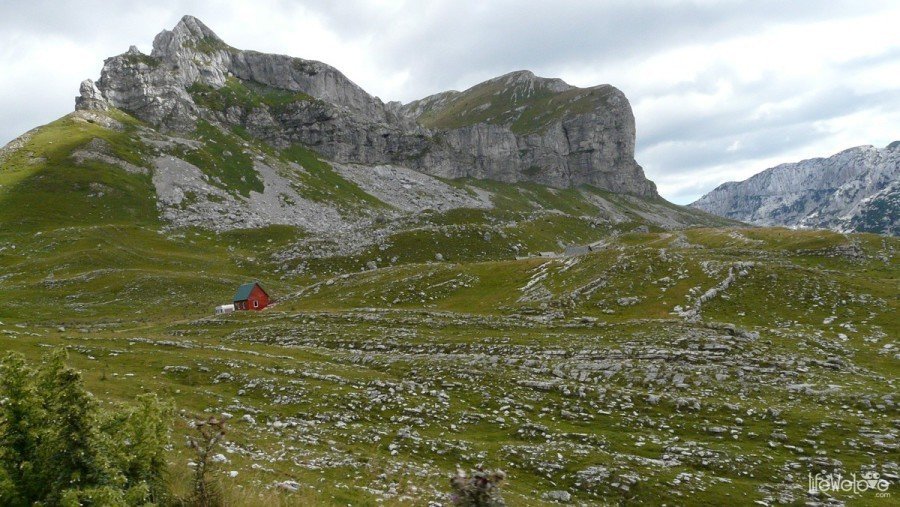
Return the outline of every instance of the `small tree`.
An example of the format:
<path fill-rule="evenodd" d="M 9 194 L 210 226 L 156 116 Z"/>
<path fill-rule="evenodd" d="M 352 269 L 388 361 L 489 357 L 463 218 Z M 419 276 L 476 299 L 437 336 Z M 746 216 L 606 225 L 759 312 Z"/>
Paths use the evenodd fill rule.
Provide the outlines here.
<path fill-rule="evenodd" d="M 163 504 L 168 497 L 167 482 L 168 469 L 165 450 L 170 441 L 173 412 L 171 405 L 161 402 L 155 395 L 145 394 L 137 397 L 137 406 L 126 411 L 110 412 L 101 423 L 101 434 L 106 436 L 108 441 L 104 446 L 110 450 L 112 459 L 118 469 L 125 475 L 127 489 L 145 484 L 151 501 Z"/>
<path fill-rule="evenodd" d="M 4 505 L 28 505 L 30 499 L 34 498 L 40 490 L 38 450 L 40 439 L 40 424 L 43 413 L 40 400 L 34 385 L 34 372 L 28 368 L 23 357 L 19 355 L 9 354 L 0 363 L 0 470 L 0 502 Z"/>
<path fill-rule="evenodd" d="M 77 506 L 142 505 L 159 501 L 164 497 L 165 447 L 168 441 L 170 409 L 151 396 L 139 397 L 139 408 L 122 411 L 102 410 L 85 387 L 79 372 L 65 366 L 65 350 L 58 350 L 45 357 L 39 369 L 30 368 L 20 354 L 9 354 L 0 361 L 0 505 L 18 506 L 45 505 Z"/>
<path fill-rule="evenodd" d="M 44 393 L 42 410 L 47 418 L 41 435 L 40 456 L 44 484 L 48 491 L 51 503 L 58 501 L 65 490 L 78 490 L 95 486 L 108 486 L 115 482 L 115 471 L 111 470 L 97 432 L 97 405 L 92 396 L 85 390 L 81 376 L 78 372 L 64 365 L 65 349 L 59 349 L 51 354 L 39 374 L 39 389 Z"/>
<path fill-rule="evenodd" d="M 198 507 L 213 507 L 221 505 L 221 496 L 216 484 L 208 477 L 212 464 L 211 459 L 214 451 L 226 434 L 226 429 L 224 421 L 211 417 L 206 420 L 195 421 L 194 426 L 198 434 L 189 438 L 189 446 L 196 451 L 196 463 L 193 484 L 194 504 Z"/>
<path fill-rule="evenodd" d="M 500 484 L 505 480 L 506 476 L 502 470 L 487 471 L 480 467 L 469 476 L 459 468 L 456 475 L 450 481 L 452 490 L 451 495 L 451 500 L 456 507 L 502 507 L 506 505 L 501 495 Z"/>

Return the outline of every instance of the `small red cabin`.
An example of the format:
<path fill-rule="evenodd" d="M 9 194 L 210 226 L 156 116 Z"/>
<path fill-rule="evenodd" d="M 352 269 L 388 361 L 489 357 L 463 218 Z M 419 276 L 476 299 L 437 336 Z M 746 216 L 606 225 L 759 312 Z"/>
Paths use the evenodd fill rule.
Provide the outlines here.
<path fill-rule="evenodd" d="M 235 310 L 262 310 L 269 304 L 271 300 L 268 294 L 257 281 L 241 285 L 238 289 L 233 301 Z"/>

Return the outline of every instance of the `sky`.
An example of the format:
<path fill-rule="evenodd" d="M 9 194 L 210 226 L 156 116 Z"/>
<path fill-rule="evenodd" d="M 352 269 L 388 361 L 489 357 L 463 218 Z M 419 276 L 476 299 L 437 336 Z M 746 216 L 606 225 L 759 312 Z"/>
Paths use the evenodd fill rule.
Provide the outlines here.
<path fill-rule="evenodd" d="M 665 198 L 680 204 L 689 203 L 723 182 L 741 180 L 776 164 L 832 154 L 854 146 L 869 144 L 881 147 L 900 138 L 900 2 L 893 0 L 624 0 L 252 0 L 153 0 L 82 0 L 74 3 L 55 0 L 0 0 L 0 144 L 71 111 L 82 79 L 99 77 L 103 59 L 126 51 L 131 44 L 149 54 L 154 34 L 173 27 L 185 13 L 199 18 L 232 46 L 323 61 L 337 68 L 369 92 L 383 99 L 406 102 L 448 89 L 462 90 L 500 74 L 525 69 L 583 87 L 609 83 L 621 89 L 630 100 L 637 124 L 637 160 Z"/>

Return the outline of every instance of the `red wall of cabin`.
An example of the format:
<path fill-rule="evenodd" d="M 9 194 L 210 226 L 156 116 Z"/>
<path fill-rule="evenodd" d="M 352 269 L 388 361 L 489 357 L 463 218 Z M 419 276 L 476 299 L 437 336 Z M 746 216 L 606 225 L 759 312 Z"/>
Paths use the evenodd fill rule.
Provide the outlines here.
<path fill-rule="evenodd" d="M 265 308 L 270 302 L 270 300 L 266 293 L 257 285 L 251 290 L 249 297 L 248 295 L 247 306 L 247 310 L 261 310 Z M 254 300 L 259 302 L 258 308 L 254 308 Z"/>

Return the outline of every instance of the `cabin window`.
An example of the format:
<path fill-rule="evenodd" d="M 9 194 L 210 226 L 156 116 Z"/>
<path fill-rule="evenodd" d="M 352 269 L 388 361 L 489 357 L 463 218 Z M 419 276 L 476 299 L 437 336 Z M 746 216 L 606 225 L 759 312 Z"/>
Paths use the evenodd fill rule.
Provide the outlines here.
<path fill-rule="evenodd" d="M 259 301 L 255 300 L 254 300 L 253 304 L 254 308 L 258 308 L 259 306 Z"/>

